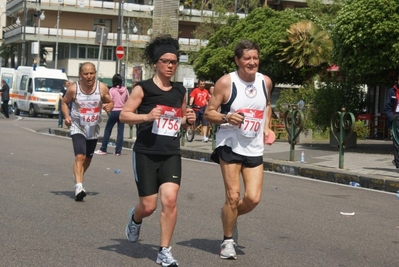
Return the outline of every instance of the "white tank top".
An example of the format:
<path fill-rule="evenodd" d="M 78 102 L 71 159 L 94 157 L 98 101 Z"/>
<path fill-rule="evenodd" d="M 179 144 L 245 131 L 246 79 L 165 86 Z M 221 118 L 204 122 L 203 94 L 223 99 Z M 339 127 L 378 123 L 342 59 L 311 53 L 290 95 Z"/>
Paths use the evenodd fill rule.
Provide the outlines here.
<path fill-rule="evenodd" d="M 86 94 L 81 90 L 79 82 L 76 85 L 76 95 L 75 100 L 72 104 L 71 115 L 72 124 L 70 128 L 70 135 L 79 134 L 83 134 L 87 140 L 98 139 L 100 131 L 100 124 L 102 102 L 101 101 L 101 96 L 99 86 L 100 83 L 97 80 L 95 91 L 90 94 Z"/>
<path fill-rule="evenodd" d="M 256 73 L 254 82 L 246 82 L 241 80 L 236 72 L 229 73 L 231 79 L 230 100 L 222 105 L 222 109 L 228 107 L 228 113 L 242 112 L 245 116 L 244 123 L 238 126 L 234 126 L 227 123 L 220 125 L 219 129 L 216 134 L 216 146 L 227 146 L 231 147 L 233 152 L 245 156 L 262 156 L 264 151 L 263 132 L 266 118 L 267 90 L 262 73 Z"/>

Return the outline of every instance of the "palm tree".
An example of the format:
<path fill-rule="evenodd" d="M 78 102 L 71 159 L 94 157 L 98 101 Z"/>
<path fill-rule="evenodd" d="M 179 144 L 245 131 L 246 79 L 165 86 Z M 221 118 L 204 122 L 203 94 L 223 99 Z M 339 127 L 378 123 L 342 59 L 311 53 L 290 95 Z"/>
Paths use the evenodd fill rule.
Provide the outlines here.
<path fill-rule="evenodd" d="M 283 58 L 279 61 L 285 61 L 293 67 L 295 68 L 310 67 L 318 67 L 329 62 L 333 44 L 327 32 L 318 27 L 311 21 L 301 21 L 291 25 L 289 29 L 287 29 L 288 37 L 287 41 L 282 39 L 283 47 L 280 53 L 277 54 Z"/>
<path fill-rule="evenodd" d="M 4 67 L 13 67 L 11 68 L 15 67 L 15 55 L 17 52 L 17 47 L 12 45 L 8 44 L 7 45 L 3 43 L 0 47 L 0 57 L 3 58 L 4 62 Z M 11 58 L 10 66 L 9 65 L 9 61 Z"/>

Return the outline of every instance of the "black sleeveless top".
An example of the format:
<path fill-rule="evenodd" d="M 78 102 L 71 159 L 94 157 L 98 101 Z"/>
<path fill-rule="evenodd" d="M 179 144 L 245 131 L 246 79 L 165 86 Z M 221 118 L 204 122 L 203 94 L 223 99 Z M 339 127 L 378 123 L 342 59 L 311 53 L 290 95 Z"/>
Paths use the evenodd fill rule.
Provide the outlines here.
<path fill-rule="evenodd" d="M 153 134 L 152 131 L 153 121 L 147 122 L 137 125 L 137 138 L 133 148 L 135 152 L 146 154 L 167 155 L 173 155 L 180 154 L 180 143 L 179 136 L 166 136 Z M 171 83 L 172 87 L 170 91 L 163 91 L 155 84 L 152 78 L 137 84 L 142 87 L 144 94 L 141 105 L 137 109 L 137 114 L 148 114 L 157 105 L 161 105 L 179 108 L 182 107 L 184 97 L 185 97 L 186 90 L 181 84 Z"/>

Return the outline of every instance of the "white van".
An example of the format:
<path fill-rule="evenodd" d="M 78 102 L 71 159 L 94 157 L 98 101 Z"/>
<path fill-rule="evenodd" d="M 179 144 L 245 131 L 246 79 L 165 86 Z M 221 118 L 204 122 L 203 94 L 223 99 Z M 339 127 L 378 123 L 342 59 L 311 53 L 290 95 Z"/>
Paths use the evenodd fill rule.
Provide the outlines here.
<path fill-rule="evenodd" d="M 29 116 L 33 117 L 39 114 L 47 114 L 50 118 L 54 115 L 58 115 L 58 111 L 55 110 L 55 105 L 62 89 L 64 81 L 68 79 L 66 75 L 62 70 L 56 69 L 50 69 L 43 67 L 33 67 L 19 66 L 16 70 L 16 92 L 13 96 L 14 115 L 19 115 L 21 111 L 28 112 Z"/>
<path fill-rule="evenodd" d="M 5 80 L 9 87 L 10 100 L 8 104 L 12 107 L 13 105 L 13 101 L 11 100 L 11 96 L 14 92 L 15 89 L 16 91 L 15 84 L 15 77 L 16 73 L 14 68 L 7 68 L 1 67 L 0 70 L 0 81 Z"/>

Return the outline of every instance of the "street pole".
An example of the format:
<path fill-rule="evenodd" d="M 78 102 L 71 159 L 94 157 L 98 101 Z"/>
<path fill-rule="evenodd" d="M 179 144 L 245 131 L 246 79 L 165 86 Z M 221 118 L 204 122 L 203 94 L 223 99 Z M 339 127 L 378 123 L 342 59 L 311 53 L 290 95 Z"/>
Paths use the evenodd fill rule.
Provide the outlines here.
<path fill-rule="evenodd" d="M 40 14 L 38 18 L 39 22 L 38 20 L 38 42 L 37 40 L 38 46 L 38 58 L 39 60 L 38 65 L 36 61 L 37 66 L 40 66 L 41 57 L 40 50 L 40 29 L 41 25 L 40 27 L 41 20 L 44 20 L 45 18 L 44 11 L 41 11 L 40 9 Z"/>
<path fill-rule="evenodd" d="M 101 29 L 101 33 L 100 42 L 99 52 L 97 66 L 97 73 L 101 73 L 99 72 L 100 70 L 100 61 L 102 53 L 103 38 L 104 34 L 104 28 L 102 25 Z"/>
<path fill-rule="evenodd" d="M 17 64 L 24 66 L 26 65 L 26 55 L 25 57 L 26 51 L 26 29 L 27 13 L 27 9 L 26 4 L 27 6 L 27 0 L 24 0 L 24 4 L 23 25 L 23 39 L 21 51 L 21 62 Z"/>
<path fill-rule="evenodd" d="M 121 33 L 122 15 L 122 9 L 123 5 L 122 4 L 122 0 L 119 0 L 118 20 L 117 29 L 117 46 L 120 46 L 121 44 Z M 116 59 L 115 73 L 119 73 L 119 68 L 120 60 Z"/>
<path fill-rule="evenodd" d="M 57 21 L 56 28 L 57 26 L 56 36 L 56 46 L 55 51 L 56 49 L 55 54 L 55 67 L 53 68 L 57 69 L 58 65 L 58 49 L 59 33 L 59 27 L 60 11 L 60 4 L 64 1 L 60 0 L 58 2 L 58 5 L 57 17 Z"/>
<path fill-rule="evenodd" d="M 35 65 L 40 66 L 40 59 L 41 61 L 40 54 L 40 29 L 41 25 L 40 27 L 41 20 L 39 16 L 38 21 L 39 19 L 38 24 L 38 40 L 37 38 L 38 42 L 37 40 L 38 48 L 38 62 L 35 63 L 37 64 Z"/>
<path fill-rule="evenodd" d="M 128 68 L 128 61 L 129 53 L 129 49 L 130 37 L 129 39 L 130 31 L 130 18 L 129 16 L 127 23 L 127 39 L 126 52 L 127 50 L 126 57 L 126 65 Z"/>

